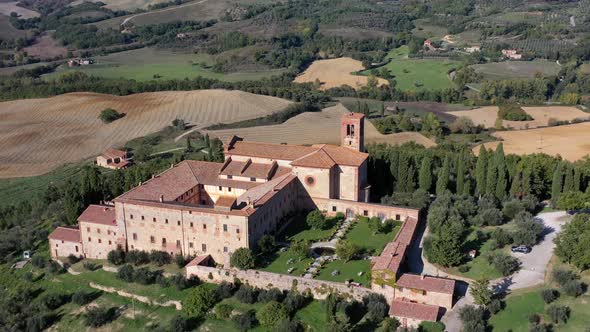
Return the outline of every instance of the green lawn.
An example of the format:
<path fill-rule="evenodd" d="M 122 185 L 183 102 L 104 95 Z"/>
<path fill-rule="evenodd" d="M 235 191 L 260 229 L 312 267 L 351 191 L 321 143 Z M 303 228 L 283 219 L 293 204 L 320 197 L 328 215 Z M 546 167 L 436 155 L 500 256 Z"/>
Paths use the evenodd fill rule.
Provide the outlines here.
<path fill-rule="evenodd" d="M 390 232 L 374 234 L 369 228 L 369 222 L 360 219 L 359 221 L 355 222 L 349 231 L 346 235 L 347 240 L 368 252 L 370 252 L 374 255 L 379 255 L 387 243 L 392 241 L 399 230 L 400 226 L 394 227 Z"/>
<path fill-rule="evenodd" d="M 259 270 L 265 271 L 284 274 L 288 274 L 288 268 L 296 268 L 290 275 L 300 276 L 314 259 L 308 258 L 300 260 L 298 257 L 296 257 L 288 251 L 283 252 L 279 252 L 276 256 L 269 264 Z M 289 259 L 294 259 L 295 262 L 291 264 L 287 264 Z"/>
<path fill-rule="evenodd" d="M 459 271 L 459 266 L 448 269 L 451 274 L 460 275 L 474 280 L 484 278 L 490 279 L 490 280 L 498 278 L 502 276 L 500 272 L 495 269 L 491 264 L 489 264 L 485 256 L 487 253 L 491 252 L 491 240 L 488 240 L 480 244 L 474 242 L 476 229 L 466 237 L 466 242 L 471 244 L 469 247 L 478 251 L 476 258 L 462 265 L 468 266 L 469 270 L 463 273 Z"/>
<path fill-rule="evenodd" d="M 81 71 L 91 75 L 109 78 L 124 78 L 145 81 L 157 78 L 161 80 L 192 78 L 199 76 L 226 81 L 258 80 L 263 78 L 281 74 L 283 70 L 277 69 L 253 72 L 218 73 L 213 71 L 210 67 L 213 63 L 213 59 L 205 54 L 183 53 L 151 48 L 144 48 L 135 50 L 120 52 L 94 58 L 96 62 L 88 66 L 70 68 L 61 65 L 56 72 L 43 76 L 48 79 L 52 79 L 67 71 Z"/>
<path fill-rule="evenodd" d="M 408 58 L 408 46 L 403 46 L 389 52 L 387 57 L 392 60 L 382 67 L 376 68 L 378 71 L 384 67 L 389 70 L 392 75 L 394 75 L 397 83 L 397 89 L 411 91 L 444 89 L 452 86 L 452 82 L 448 77 L 448 72 L 457 67 L 460 62 L 446 59 L 414 59 Z M 360 73 L 367 76 L 371 72 L 367 70 Z"/>
<path fill-rule="evenodd" d="M 325 310 L 323 307 L 323 301 L 313 301 L 306 306 L 298 311 L 295 315 L 296 318 L 302 321 L 302 322 L 306 327 L 306 331 L 312 332 L 316 332 L 325 331 L 327 323 L 326 319 Z"/>
<path fill-rule="evenodd" d="M 535 60 L 533 61 L 509 61 L 472 65 L 475 71 L 483 75 L 484 79 L 490 80 L 507 79 L 530 78 L 534 78 L 539 73 L 544 77 L 558 74 L 560 67 L 558 64 L 552 61 L 542 60 Z"/>
<path fill-rule="evenodd" d="M 323 280 L 339 282 L 344 282 L 351 279 L 356 282 L 360 283 L 366 287 L 370 287 L 370 260 L 354 260 L 346 262 L 343 260 L 338 260 L 324 264 L 319 273 L 315 278 Z M 339 270 L 340 274 L 336 276 L 332 276 L 331 273 L 335 270 Z M 356 275 L 360 271 L 364 272 L 362 276 Z"/>
<path fill-rule="evenodd" d="M 536 289 L 523 292 L 516 292 L 506 298 L 506 308 L 491 318 L 489 323 L 493 328 L 494 331 L 502 331 L 525 332 L 529 330 L 529 325 L 528 318 L 531 314 L 544 312 L 544 303 L 540 295 L 540 288 L 534 288 Z"/>
<path fill-rule="evenodd" d="M 330 238 L 333 235 L 337 228 L 337 225 L 333 223 L 330 227 L 324 230 L 318 230 L 312 229 L 307 225 L 306 220 L 306 215 L 300 214 L 293 217 L 293 219 L 290 223 L 277 237 L 278 241 L 289 241 L 287 242 L 296 241 L 307 240 L 312 242 L 326 240 Z"/>

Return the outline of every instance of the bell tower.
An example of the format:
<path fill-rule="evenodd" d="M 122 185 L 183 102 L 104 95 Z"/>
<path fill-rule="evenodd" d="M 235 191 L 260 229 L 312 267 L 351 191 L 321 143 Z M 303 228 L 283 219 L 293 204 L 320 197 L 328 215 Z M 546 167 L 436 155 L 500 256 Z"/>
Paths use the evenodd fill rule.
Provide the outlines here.
<path fill-rule="evenodd" d="M 365 115 L 359 113 L 347 112 L 342 115 L 341 120 L 341 146 L 346 147 L 359 152 L 364 152 L 364 121 Z"/>

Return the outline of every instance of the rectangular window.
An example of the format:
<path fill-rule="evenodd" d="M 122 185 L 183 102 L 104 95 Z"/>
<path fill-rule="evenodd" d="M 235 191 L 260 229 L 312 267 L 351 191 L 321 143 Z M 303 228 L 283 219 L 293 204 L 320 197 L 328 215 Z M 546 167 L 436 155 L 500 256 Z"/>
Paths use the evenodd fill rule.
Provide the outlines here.
<path fill-rule="evenodd" d="M 109 230 L 107 230 L 107 235 L 111 235 L 111 231 Z"/>
<path fill-rule="evenodd" d="M 364 210 L 363 213 L 364 216 L 368 216 L 368 211 L 366 210 Z"/>
<path fill-rule="evenodd" d="M 55 245 L 56 249 L 58 246 L 57 242 Z"/>
<path fill-rule="evenodd" d="M 250 180 L 250 181 L 255 182 L 256 180 L 256 178 L 255 177 L 251 177 Z"/>
<path fill-rule="evenodd" d="M 166 238 L 162 238 L 162 246 L 166 246 Z"/>
<path fill-rule="evenodd" d="M 202 251 L 205 252 L 207 251 L 207 247 L 206 244 L 202 244 Z"/>
<path fill-rule="evenodd" d="M 90 227 L 87 227 L 87 232 L 90 233 L 91 231 Z"/>
<path fill-rule="evenodd" d="M 222 186 L 219 186 L 218 189 L 220 191 L 222 191 Z"/>
<path fill-rule="evenodd" d="M 203 229 L 206 229 L 207 228 L 206 224 L 203 224 Z"/>
<path fill-rule="evenodd" d="M 137 240 L 137 234 L 135 233 L 133 233 L 133 240 Z"/>
<path fill-rule="evenodd" d="M 153 222 L 156 222 L 156 218 L 154 216 L 153 218 Z"/>
<path fill-rule="evenodd" d="M 182 225 L 181 224 L 180 220 L 178 220 L 177 223 L 178 226 Z"/>
<path fill-rule="evenodd" d="M 190 226 L 192 229 L 193 225 L 193 222 L 190 222 Z"/>
<path fill-rule="evenodd" d="M 79 250 L 78 246 L 75 246 L 75 251 L 78 252 L 79 252 Z"/>
<path fill-rule="evenodd" d="M 98 243 L 102 243 L 101 239 L 98 239 Z"/>
<path fill-rule="evenodd" d="M 142 221 L 146 219 L 145 218 L 144 216 L 141 216 L 141 219 Z"/>
<path fill-rule="evenodd" d="M 224 247 L 223 250 L 226 254 L 228 251 L 228 247 Z"/>
<path fill-rule="evenodd" d="M 88 242 L 91 242 L 91 238 L 89 236 L 88 238 Z"/>
<path fill-rule="evenodd" d="M 179 248 L 181 247 L 181 242 L 182 241 L 178 240 L 176 242 L 176 247 Z"/>
<path fill-rule="evenodd" d="M 240 233 L 240 229 L 238 227 L 236 230 L 237 235 L 238 234 Z"/>
<path fill-rule="evenodd" d="M 133 214 L 130 214 L 130 219 L 133 219 Z"/>
<path fill-rule="evenodd" d="M 150 241 L 151 243 L 155 243 L 155 237 L 154 236 L 150 236 Z"/>
<path fill-rule="evenodd" d="M 168 219 L 165 219 L 165 224 L 168 224 Z"/>
<path fill-rule="evenodd" d="M 112 241 L 110 239 L 108 242 L 109 245 L 112 245 Z"/>
<path fill-rule="evenodd" d="M 398 214 L 396 214 L 396 220 L 400 220 L 401 218 L 402 217 Z"/>
<path fill-rule="evenodd" d="M 193 242 L 189 242 L 189 248 L 193 248 L 194 246 Z"/>
<path fill-rule="evenodd" d="M 336 206 L 333 206 L 332 209 L 333 212 L 336 212 L 337 210 Z"/>
<path fill-rule="evenodd" d="M 100 234 L 101 232 L 101 231 L 98 227 L 97 229 L 97 233 Z"/>
<path fill-rule="evenodd" d="M 231 175 L 227 175 L 227 179 L 231 179 L 234 177 Z"/>
<path fill-rule="evenodd" d="M 227 224 L 223 224 L 223 231 L 226 232 L 227 232 L 228 228 L 227 229 Z"/>
<path fill-rule="evenodd" d="M 228 187 L 228 192 L 231 192 L 232 190 L 232 188 L 230 187 Z"/>

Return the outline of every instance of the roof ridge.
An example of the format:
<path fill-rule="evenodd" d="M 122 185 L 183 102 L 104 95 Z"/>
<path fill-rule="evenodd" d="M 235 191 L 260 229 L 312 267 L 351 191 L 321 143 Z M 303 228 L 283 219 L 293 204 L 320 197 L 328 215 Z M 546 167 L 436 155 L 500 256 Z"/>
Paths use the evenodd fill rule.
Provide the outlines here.
<path fill-rule="evenodd" d="M 192 167 L 191 163 L 187 163 L 188 166 L 192 174 L 197 182 L 198 185 L 200 183 L 199 179 L 195 173 L 195 172 Z"/>

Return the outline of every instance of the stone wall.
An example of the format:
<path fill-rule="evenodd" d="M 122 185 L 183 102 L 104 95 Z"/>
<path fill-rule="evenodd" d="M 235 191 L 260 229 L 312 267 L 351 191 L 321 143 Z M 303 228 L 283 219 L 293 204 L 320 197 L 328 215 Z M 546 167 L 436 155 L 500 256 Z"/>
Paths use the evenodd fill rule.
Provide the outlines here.
<path fill-rule="evenodd" d="M 231 282 L 236 278 L 243 282 L 255 287 L 267 289 L 275 287 L 284 290 L 290 290 L 294 287 L 300 292 L 310 292 L 315 299 L 325 299 L 330 293 L 335 292 L 340 294 L 346 298 L 361 300 L 363 296 L 374 292 L 369 289 L 364 287 L 347 286 L 345 283 L 340 283 L 292 276 L 274 273 L 255 270 L 240 270 L 201 266 L 186 266 L 186 273 L 187 278 L 194 275 L 206 282 L 221 283 L 222 281 Z"/>
<path fill-rule="evenodd" d="M 66 257 L 70 255 L 73 255 L 78 257 L 83 255 L 82 244 L 78 242 L 71 242 L 62 240 L 50 239 L 49 240 L 50 254 L 53 259 L 56 259 L 60 257 Z"/>
<path fill-rule="evenodd" d="M 88 285 L 91 287 L 108 293 L 113 293 L 126 298 L 131 298 L 143 303 L 145 303 L 149 305 L 153 305 L 165 307 L 172 306 L 177 310 L 182 310 L 182 304 L 178 301 L 171 300 L 164 302 L 160 302 L 151 299 L 145 296 L 141 296 L 136 294 L 131 293 L 111 287 L 103 286 L 92 282 Z"/>

